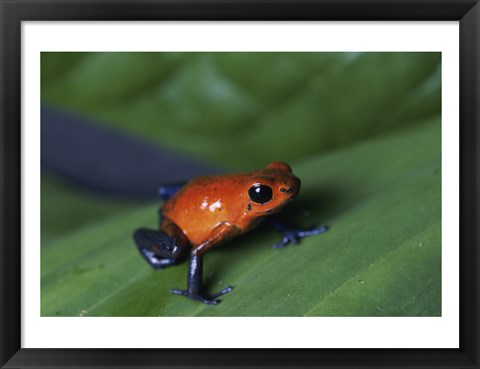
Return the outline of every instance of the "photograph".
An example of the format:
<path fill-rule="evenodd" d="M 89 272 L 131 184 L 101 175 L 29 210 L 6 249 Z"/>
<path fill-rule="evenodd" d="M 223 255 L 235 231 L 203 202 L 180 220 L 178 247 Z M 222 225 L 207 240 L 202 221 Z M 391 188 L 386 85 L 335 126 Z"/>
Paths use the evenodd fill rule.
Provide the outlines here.
<path fill-rule="evenodd" d="M 478 368 L 479 239 L 478 235 L 479 189 L 480 4 L 479 0 L 385 1 L 196 1 L 25 1 L 0 0 L 3 31 L 0 35 L 0 211 L 0 278 L 2 282 L 0 312 L 0 368 L 329 368 Z"/>
<path fill-rule="evenodd" d="M 273 317 L 442 317 L 442 52 L 402 52 L 63 52 L 43 51 L 40 58 L 41 87 L 40 288 L 40 317 Z"/>

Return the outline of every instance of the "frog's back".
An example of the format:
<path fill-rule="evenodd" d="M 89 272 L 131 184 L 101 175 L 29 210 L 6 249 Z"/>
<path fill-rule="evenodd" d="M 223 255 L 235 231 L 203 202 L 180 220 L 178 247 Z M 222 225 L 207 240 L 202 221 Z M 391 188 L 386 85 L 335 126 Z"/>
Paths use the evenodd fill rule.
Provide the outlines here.
<path fill-rule="evenodd" d="M 238 191 L 238 187 L 243 187 L 243 184 L 246 180 L 246 176 L 242 174 L 236 175 L 214 176 L 199 177 L 191 181 L 165 203 L 162 209 L 162 215 L 176 223 L 185 234 L 193 245 L 197 245 L 208 239 L 212 230 L 219 224 L 223 222 L 228 222 L 235 224 L 242 216 L 245 212 L 242 204 L 246 201 L 245 195 L 242 191 Z"/>

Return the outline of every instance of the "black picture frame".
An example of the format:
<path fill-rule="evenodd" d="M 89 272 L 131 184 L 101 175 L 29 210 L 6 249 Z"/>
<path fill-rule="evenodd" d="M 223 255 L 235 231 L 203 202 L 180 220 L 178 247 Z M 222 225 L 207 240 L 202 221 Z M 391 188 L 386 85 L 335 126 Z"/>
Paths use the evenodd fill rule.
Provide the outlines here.
<path fill-rule="evenodd" d="M 137 0 L 112 1 L 54 0 L 0 0 L 1 24 L 1 75 L 0 126 L 1 224 L 0 228 L 1 256 L 0 365 L 4 368 L 90 367 L 103 368 L 147 367 L 170 368 L 243 368 L 364 367 L 414 367 L 479 368 L 479 283 L 480 279 L 478 215 L 479 199 L 479 158 L 480 78 L 479 74 L 480 46 L 480 5 L 477 0 L 338 0 L 334 1 L 308 0 L 196 0 Z M 194 349 L 27 349 L 21 347 L 21 151 L 21 22 L 30 20 L 66 21 L 85 20 L 95 21 L 132 20 L 140 21 L 157 20 L 308 20 L 431 21 L 459 21 L 460 27 L 460 288 L 460 349 Z"/>

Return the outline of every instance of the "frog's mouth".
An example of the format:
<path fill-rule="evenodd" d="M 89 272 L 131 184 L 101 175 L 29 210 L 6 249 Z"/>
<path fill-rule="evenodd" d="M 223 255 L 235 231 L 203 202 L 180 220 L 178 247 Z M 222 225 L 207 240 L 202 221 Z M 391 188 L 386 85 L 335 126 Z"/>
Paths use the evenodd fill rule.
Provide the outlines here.
<path fill-rule="evenodd" d="M 281 204 L 271 209 L 268 209 L 262 212 L 259 213 L 262 214 L 266 214 L 264 215 L 272 214 L 278 212 L 283 209 L 284 206 L 289 202 L 293 200 L 296 196 L 296 194 L 292 196 L 291 197 Z"/>

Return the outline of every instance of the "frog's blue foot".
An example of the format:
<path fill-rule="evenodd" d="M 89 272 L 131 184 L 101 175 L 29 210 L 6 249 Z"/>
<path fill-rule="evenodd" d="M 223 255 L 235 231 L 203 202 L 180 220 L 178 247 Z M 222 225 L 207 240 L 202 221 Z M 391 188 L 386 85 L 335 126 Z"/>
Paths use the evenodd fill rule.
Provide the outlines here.
<path fill-rule="evenodd" d="M 218 292 L 211 295 L 203 295 L 196 293 L 192 293 L 187 290 L 170 289 L 170 293 L 171 293 L 184 296 L 196 301 L 202 302 L 202 303 L 215 305 L 221 302 L 222 301 L 217 298 L 231 291 L 234 288 L 231 286 L 229 286 L 224 289 Z"/>
<path fill-rule="evenodd" d="M 177 183 L 166 185 L 162 185 L 158 190 L 158 194 L 162 199 L 162 200 L 166 201 L 171 197 L 178 191 L 187 183 L 185 182 L 180 182 L 182 183 Z"/>
<path fill-rule="evenodd" d="M 299 240 L 302 238 L 315 235 L 321 234 L 327 231 L 328 227 L 324 226 L 320 226 L 316 225 L 311 227 L 306 230 L 304 230 L 297 228 L 288 228 L 283 224 L 276 224 L 274 228 L 282 234 L 282 238 L 281 242 L 277 243 L 272 246 L 274 248 L 280 248 L 284 247 L 290 243 L 293 244 L 298 244 Z"/>
<path fill-rule="evenodd" d="M 182 251 L 178 246 L 175 239 L 171 239 L 164 233 L 165 232 L 147 229 L 137 229 L 134 234 L 133 237 L 137 247 L 143 257 L 154 269 L 159 270 L 178 263 L 182 258 Z"/>

